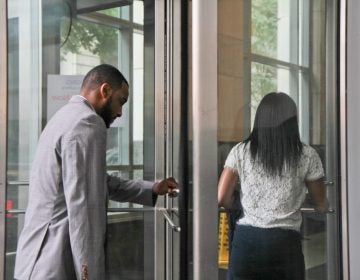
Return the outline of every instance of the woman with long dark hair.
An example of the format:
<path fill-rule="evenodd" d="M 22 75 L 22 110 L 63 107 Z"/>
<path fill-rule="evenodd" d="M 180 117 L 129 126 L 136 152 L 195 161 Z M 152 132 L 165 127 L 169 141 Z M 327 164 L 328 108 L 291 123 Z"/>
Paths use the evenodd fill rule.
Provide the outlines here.
<path fill-rule="evenodd" d="M 324 173 L 321 161 L 316 151 L 311 147 L 301 142 L 299 134 L 296 103 L 285 93 L 277 93 L 273 92 L 264 96 L 260 103 L 256 113 L 253 129 L 249 137 L 244 141 L 234 146 L 227 158 L 219 181 L 218 192 L 219 207 L 231 208 L 234 199 L 233 194 L 236 183 L 240 181 L 240 200 L 243 211 L 242 215 L 237 221 L 234 235 L 231 245 L 231 253 L 229 267 L 230 279 L 255 280 L 253 279 L 300 280 L 305 279 L 305 269 L 301 243 L 300 228 L 302 220 L 300 208 L 304 201 L 308 189 L 316 209 L 320 211 L 326 211 L 327 205 L 323 180 Z"/>

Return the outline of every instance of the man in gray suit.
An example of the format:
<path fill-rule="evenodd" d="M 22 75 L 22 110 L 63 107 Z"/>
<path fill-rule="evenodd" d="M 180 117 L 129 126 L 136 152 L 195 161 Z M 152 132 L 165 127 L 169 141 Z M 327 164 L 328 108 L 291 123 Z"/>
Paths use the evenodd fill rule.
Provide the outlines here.
<path fill-rule="evenodd" d="M 109 198 L 118 201 L 129 201 L 149 205 L 154 205 L 157 195 L 172 194 L 177 185 L 173 178 L 167 178 L 157 183 L 145 181 L 124 180 L 108 175 L 106 171 L 106 130 L 115 119 L 121 116 L 123 105 L 127 102 L 129 94 L 127 81 L 115 67 L 108 65 L 99 65 L 88 72 L 83 81 L 79 95 L 72 97 L 70 101 L 54 115 L 42 132 L 32 166 L 29 189 L 29 200 L 25 218 L 25 224 L 18 242 L 15 270 L 15 279 L 23 280 L 32 279 L 44 280 L 49 279 L 64 280 L 79 279 L 83 280 L 88 279 L 105 280 L 104 248 L 106 225 L 106 209 Z"/>

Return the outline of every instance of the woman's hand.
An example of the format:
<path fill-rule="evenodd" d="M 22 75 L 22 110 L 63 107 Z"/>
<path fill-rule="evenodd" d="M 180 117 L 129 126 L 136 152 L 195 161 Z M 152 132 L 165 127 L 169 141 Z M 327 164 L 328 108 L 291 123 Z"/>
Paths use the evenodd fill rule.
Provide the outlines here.
<path fill-rule="evenodd" d="M 233 204 L 233 193 L 235 189 L 235 186 L 238 180 L 239 179 L 237 174 L 235 173 L 233 169 L 226 167 L 225 167 L 220 177 L 218 185 L 218 203 L 220 207 L 229 208 L 231 208 Z"/>
<path fill-rule="evenodd" d="M 326 187 L 324 183 L 323 178 L 315 181 L 310 181 L 306 182 L 306 185 L 308 189 L 313 203 L 316 210 L 323 213 L 328 211 L 328 202 L 326 198 Z"/>

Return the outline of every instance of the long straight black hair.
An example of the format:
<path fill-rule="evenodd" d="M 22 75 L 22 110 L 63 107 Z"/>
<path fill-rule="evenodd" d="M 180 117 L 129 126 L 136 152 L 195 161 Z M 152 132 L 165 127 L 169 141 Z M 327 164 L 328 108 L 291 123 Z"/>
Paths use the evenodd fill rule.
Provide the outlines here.
<path fill-rule="evenodd" d="M 303 145 L 300 139 L 297 114 L 297 110 L 295 102 L 286 94 L 281 92 L 272 92 L 265 95 L 261 101 L 256 112 L 253 129 L 250 135 L 244 142 L 250 144 L 251 157 L 262 165 L 265 171 L 271 175 L 281 175 L 285 164 L 291 168 L 297 165 L 303 149 Z"/>

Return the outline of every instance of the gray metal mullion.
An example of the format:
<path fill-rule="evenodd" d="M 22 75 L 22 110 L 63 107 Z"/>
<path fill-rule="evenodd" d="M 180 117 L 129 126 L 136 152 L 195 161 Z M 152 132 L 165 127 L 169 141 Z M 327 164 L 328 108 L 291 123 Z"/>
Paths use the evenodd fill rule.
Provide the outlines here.
<path fill-rule="evenodd" d="M 120 28 L 124 27 L 125 28 L 138 30 L 143 32 L 143 25 L 141 24 L 135 23 L 131 21 L 106 15 L 101 13 L 95 12 L 92 13 L 79 15 L 78 14 L 78 18 L 87 21 L 103 25 L 110 26 L 116 28 Z"/>
<path fill-rule="evenodd" d="M 290 55 L 289 60 L 291 65 L 297 65 L 296 68 L 300 66 L 299 59 L 299 0 L 289 1 L 290 7 L 290 32 L 289 37 Z M 293 97 L 298 107 L 300 102 L 299 98 L 299 79 L 298 70 L 294 67 L 290 65 L 289 71 L 290 76 L 289 79 L 289 94 Z"/>
<path fill-rule="evenodd" d="M 309 0 L 304 0 L 303 10 L 308 9 L 309 16 L 308 23 L 304 23 L 303 30 L 307 30 L 307 35 L 303 34 L 303 37 L 309 38 L 307 42 L 303 42 L 303 45 L 308 45 L 308 52 L 303 51 L 301 64 L 309 67 L 309 73 L 307 83 L 308 81 L 308 91 L 309 95 L 308 99 L 312 101 L 313 92 L 314 92 L 313 88 L 314 72 L 314 44 L 313 40 L 314 36 L 314 2 Z M 313 140 L 314 136 L 313 127 L 314 127 L 313 120 L 313 116 L 312 113 L 309 117 L 309 127 L 308 136 L 309 142 Z M 313 112 L 313 102 L 309 102 L 308 112 Z"/>
<path fill-rule="evenodd" d="M 119 38 L 118 47 L 119 49 L 118 54 L 119 54 L 117 63 L 121 71 L 128 80 L 130 85 L 130 93 L 132 89 L 131 85 L 132 83 L 132 52 L 133 48 L 132 39 L 132 30 L 127 28 L 119 29 Z M 131 167 L 131 156 L 133 148 L 132 138 L 132 129 L 131 125 L 132 119 L 132 102 L 129 103 L 128 118 L 128 126 L 117 128 L 118 146 L 122 148 L 120 151 L 128 151 L 128 156 L 126 157 L 128 161 L 128 166 Z M 125 136 L 122 135 L 128 133 L 128 137 L 127 139 L 128 143 L 126 143 Z M 131 169 L 130 167 L 129 174 L 129 178 L 132 179 Z M 109 171 L 111 167 L 107 167 Z M 123 155 L 120 156 L 123 158 Z"/>
<path fill-rule="evenodd" d="M 5 269 L 6 231 L 5 209 L 6 195 L 6 183 L 7 173 L 6 169 L 7 165 L 7 75 L 7 58 L 8 54 L 7 43 L 8 42 L 7 35 L 7 0 L 0 0 L 0 74 L 0 156 L 0 226 L 0 280 L 5 279 Z"/>
<path fill-rule="evenodd" d="M 348 213 L 349 209 L 348 192 L 348 163 L 349 165 L 347 154 L 347 130 L 348 125 L 347 91 L 347 48 L 349 45 L 349 58 L 354 52 L 351 52 L 350 41 L 348 46 L 347 44 L 347 30 L 349 33 L 350 38 L 354 31 L 357 33 L 357 24 L 352 25 L 354 29 L 348 30 L 347 22 L 354 18 L 358 19 L 357 10 L 356 8 L 353 13 L 347 14 L 348 1 L 340 1 L 339 22 L 339 63 L 338 67 L 340 75 L 339 78 L 339 109 L 339 139 L 340 143 L 339 147 L 340 151 L 340 157 L 339 161 L 340 167 L 339 174 L 340 178 L 337 182 L 341 184 L 339 190 L 340 195 L 341 227 L 341 269 L 342 273 L 341 276 L 343 280 L 350 280 L 350 267 L 349 244 L 349 217 Z M 355 44 L 353 51 L 358 54 L 358 44 Z M 355 83 L 351 85 L 358 89 L 358 85 Z M 356 259 L 352 266 L 357 266 L 357 262 Z M 351 93 L 350 81 L 349 79 L 349 93 Z M 358 59 L 353 63 L 358 65 Z M 358 138 L 354 141 L 355 144 Z M 349 64 L 349 71 L 350 67 L 350 61 Z M 357 184 L 355 184 L 356 189 Z"/>
<path fill-rule="evenodd" d="M 293 98 L 299 109 L 300 102 L 299 83 L 299 71 L 291 67 L 289 70 L 290 79 L 289 80 L 289 88 L 290 92 L 288 94 Z"/>
<path fill-rule="evenodd" d="M 107 210 L 108 213 L 113 213 L 132 212 L 154 212 L 155 210 L 156 209 L 152 207 L 138 208 L 129 208 L 113 207 L 109 207 Z M 6 210 L 5 213 L 8 214 L 25 214 L 26 210 L 27 209 L 12 209 L 10 210 Z"/>
<path fill-rule="evenodd" d="M 301 51 L 301 62 L 299 59 L 299 65 L 307 67 L 311 67 L 310 62 L 310 40 L 308 39 L 312 38 L 313 22 L 312 18 L 313 18 L 311 6 L 313 6 L 313 2 L 310 3 L 309 0 L 302 0 L 301 2 L 302 4 L 300 8 L 302 10 L 303 18 L 298 20 L 301 20 L 300 24 L 302 25 L 302 34 L 299 34 L 299 39 L 301 35 L 302 41 L 301 39 L 302 44 L 301 49 L 299 53 L 299 55 Z"/>
<path fill-rule="evenodd" d="M 243 118 L 244 122 L 243 127 L 243 134 L 242 134 L 245 138 L 250 134 L 251 128 L 251 98 L 252 94 L 251 81 L 252 77 L 251 72 L 252 63 L 251 44 L 251 22 L 252 18 L 251 16 L 252 12 L 251 5 L 251 1 L 243 1 L 243 9 L 244 43 L 244 66 L 243 64 L 244 72 L 244 80 L 243 84 L 244 88 L 243 92 L 244 94 L 244 109 Z"/>
<path fill-rule="evenodd" d="M 133 128 L 133 110 L 134 106 L 133 102 L 130 102 L 129 105 L 129 159 L 129 163 L 130 167 L 132 167 L 134 162 L 134 149 Z M 129 72 L 128 74 L 130 85 L 133 84 L 134 78 L 133 72 L 134 73 L 133 65 L 134 57 L 133 59 L 134 53 L 134 39 L 133 30 L 131 27 L 128 31 L 129 49 L 128 48 L 129 53 L 128 54 L 129 58 L 130 58 L 128 62 L 129 64 Z M 130 17 L 132 23 L 133 21 L 133 5 L 131 5 L 130 8 Z M 135 169 L 131 168 L 131 172 L 129 174 L 129 178 L 132 179 L 134 178 L 134 170 Z M 133 93 L 133 90 L 130 91 Z"/>
<path fill-rule="evenodd" d="M 310 97 L 309 99 L 310 93 L 310 79 L 309 72 L 305 72 L 307 73 L 298 73 L 299 79 L 298 77 L 299 86 L 300 88 L 300 83 L 302 87 L 302 91 L 299 96 L 299 120 L 301 120 L 301 133 L 302 141 L 309 143 L 310 141 L 310 118 L 309 111 L 310 113 L 309 107 Z"/>
<path fill-rule="evenodd" d="M 166 90 L 165 86 L 166 82 L 166 40 L 165 42 L 166 34 L 165 26 L 166 6 L 165 1 L 154 1 L 155 13 L 154 17 L 155 25 L 154 31 L 155 35 L 154 50 L 154 79 L 155 83 L 154 98 L 154 114 L 155 118 L 154 129 L 155 137 L 154 141 L 155 153 L 155 164 L 154 171 L 156 180 L 161 179 L 165 177 L 165 141 L 164 137 L 165 133 L 165 94 Z M 154 261 L 154 279 L 159 280 L 165 280 L 165 246 L 164 242 L 165 238 L 164 228 L 166 224 L 162 214 L 159 210 L 154 213 L 155 219 L 155 229 L 154 244 L 155 248 Z M 156 205 L 157 208 L 163 208 L 165 205 L 165 198 L 159 198 Z"/>
<path fill-rule="evenodd" d="M 326 226 L 327 266 L 327 280 L 333 280 L 340 279 L 340 245 L 339 241 L 340 235 L 339 224 L 340 218 L 338 209 L 340 209 L 339 203 L 338 181 L 338 150 L 338 100 L 338 62 L 337 58 L 338 50 L 338 4 L 336 0 L 326 1 L 326 105 L 326 152 L 325 175 L 327 179 L 335 182 L 334 187 L 327 189 L 327 196 L 330 206 L 335 209 L 335 215 L 327 216 Z"/>
<path fill-rule="evenodd" d="M 172 213 L 178 216 L 178 208 L 174 208 L 168 209 L 164 208 L 144 207 L 146 208 L 127 208 L 115 207 L 111 207 L 107 209 L 108 214 L 109 213 L 113 213 L 132 212 L 142 212 L 167 211 L 167 213 Z M 12 209 L 10 210 L 6 210 L 5 213 L 8 214 L 25 214 L 26 210 L 24 209 Z M 312 207 L 303 207 L 299 210 L 304 213 L 319 213 Z M 324 213 L 320 213 L 323 214 L 334 214 L 335 212 L 336 211 L 331 208 L 329 210 Z M 219 208 L 218 211 L 220 213 L 224 213 L 227 211 L 223 208 Z M 190 209 L 188 210 L 191 212 L 194 210 Z"/>
<path fill-rule="evenodd" d="M 298 94 L 299 112 L 301 115 L 300 119 L 301 121 L 301 130 L 302 140 L 309 143 L 310 136 L 309 117 L 310 107 L 309 109 L 310 81 L 310 65 L 309 57 L 310 49 L 309 38 L 310 34 L 309 29 L 311 16 L 310 15 L 309 0 L 300 0 L 298 7 L 298 20 L 299 29 L 301 25 L 301 33 L 298 34 L 298 58 L 297 60 L 299 65 L 305 67 L 309 70 L 307 72 L 297 73 L 297 84 Z M 303 15 L 300 19 L 300 12 Z M 300 92 L 300 84 L 301 86 L 302 92 Z"/>
<path fill-rule="evenodd" d="M 166 60 L 165 64 L 166 72 L 166 95 L 165 93 L 166 104 L 164 114 L 165 112 L 165 121 L 166 119 L 165 130 L 165 177 L 172 176 L 173 166 L 173 94 L 173 35 L 173 0 L 167 0 L 166 3 L 166 47 Z M 165 274 L 166 280 L 172 280 L 173 263 L 172 259 L 173 253 L 173 246 L 172 248 L 173 240 L 173 232 L 169 226 L 165 226 Z M 166 197 L 165 208 L 170 208 L 172 201 Z"/>
<path fill-rule="evenodd" d="M 217 29 L 218 25 L 218 0 L 199 0 L 192 2 L 192 77 L 193 147 L 193 179 L 194 183 L 193 192 L 193 242 L 193 270 L 194 280 L 213 280 L 218 279 L 218 222 L 216 218 L 218 214 L 217 199 L 217 159 L 217 116 L 218 112 L 217 108 L 218 74 L 217 69 L 218 63 L 217 59 L 218 55 L 217 43 L 218 39 Z"/>
<path fill-rule="evenodd" d="M 126 6 L 132 4 L 133 0 L 117 0 L 112 1 L 79 1 L 77 2 L 82 2 L 82 7 L 78 8 L 76 11 L 77 14 L 89 13 L 90 12 L 108 9 Z M 84 3 L 87 3 L 85 2 L 90 2 L 86 8 L 86 5 L 84 8 Z"/>
<path fill-rule="evenodd" d="M 182 193 L 177 198 L 171 199 L 167 209 L 171 217 L 180 228 L 175 228 L 175 230 L 179 230 L 183 225 L 179 216 L 174 214 L 173 209 L 180 207 L 182 217 L 184 219 L 183 212 L 187 210 L 187 206 L 183 199 L 185 194 L 188 192 L 185 188 L 185 182 L 182 182 L 184 171 L 180 169 L 184 167 L 181 162 L 183 158 L 181 154 L 186 152 L 186 146 L 182 147 L 181 137 L 183 136 L 181 133 L 183 123 L 181 125 L 183 111 L 181 94 L 185 93 L 182 89 L 182 83 L 187 80 L 182 76 L 183 64 L 182 59 L 188 59 L 184 57 L 182 48 L 186 42 L 182 42 L 182 19 L 183 21 L 182 13 L 188 13 L 187 10 L 182 11 L 183 5 L 181 0 L 173 0 L 172 16 L 172 30 L 173 34 L 172 39 L 173 46 L 172 69 L 172 158 L 171 175 L 184 185 L 180 186 Z M 184 231 L 179 234 L 174 232 L 174 227 L 171 232 L 172 238 L 172 278 L 175 280 L 181 279 L 188 276 L 188 253 L 184 259 L 180 258 L 189 252 L 184 248 L 187 248 L 187 227 L 183 227 Z M 185 250 L 182 253 L 180 247 Z M 185 263 L 187 267 L 183 267 Z"/>
<path fill-rule="evenodd" d="M 142 165 L 134 165 L 130 166 L 118 165 L 111 165 L 106 167 L 107 171 L 126 171 L 137 170 L 141 170 L 145 167 Z"/>
<path fill-rule="evenodd" d="M 291 1 L 290 2 L 290 34 L 289 39 L 290 53 L 289 62 L 296 65 L 300 64 L 298 59 L 299 57 L 299 0 L 293 0 Z"/>
<path fill-rule="evenodd" d="M 140 208 L 128 208 L 114 207 L 110 207 L 112 208 L 108 208 L 107 211 L 109 213 L 114 213 L 131 212 L 154 212 L 155 210 L 156 209 L 152 207 Z"/>
<path fill-rule="evenodd" d="M 262 64 L 271 66 L 277 68 L 289 69 L 293 69 L 301 72 L 308 71 L 308 67 L 306 67 L 296 64 L 283 61 L 269 57 L 264 56 L 252 53 L 251 52 L 250 59 L 253 63 L 254 62 Z"/>

